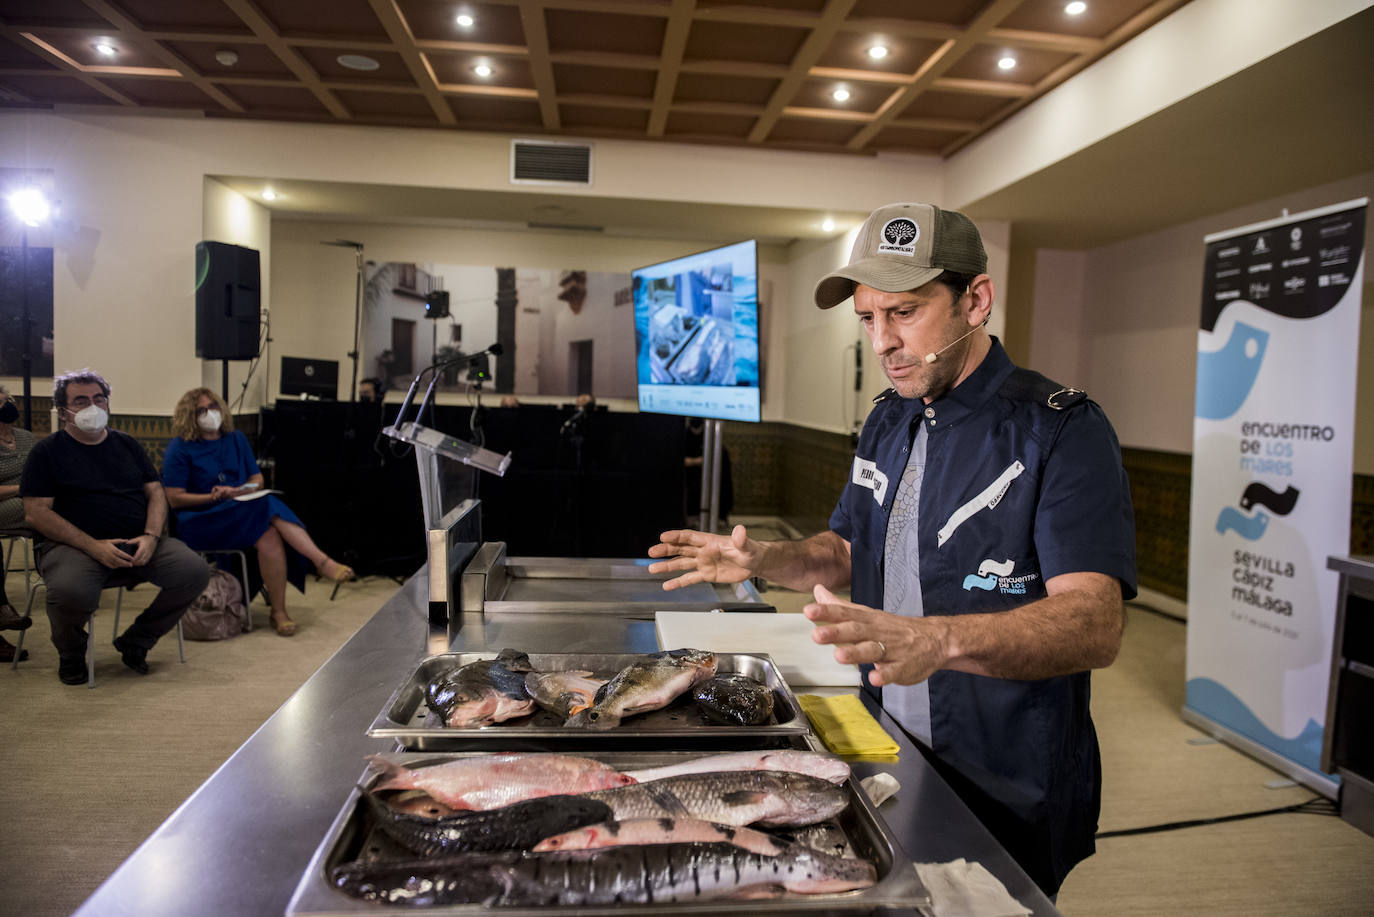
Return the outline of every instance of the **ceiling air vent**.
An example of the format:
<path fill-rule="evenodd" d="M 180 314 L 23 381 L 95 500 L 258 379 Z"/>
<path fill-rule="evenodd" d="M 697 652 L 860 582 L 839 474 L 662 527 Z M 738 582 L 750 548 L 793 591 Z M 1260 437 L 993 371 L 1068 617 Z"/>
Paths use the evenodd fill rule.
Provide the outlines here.
<path fill-rule="evenodd" d="M 512 140 L 511 183 L 591 185 L 591 147 L 584 144 L 521 140 Z"/>

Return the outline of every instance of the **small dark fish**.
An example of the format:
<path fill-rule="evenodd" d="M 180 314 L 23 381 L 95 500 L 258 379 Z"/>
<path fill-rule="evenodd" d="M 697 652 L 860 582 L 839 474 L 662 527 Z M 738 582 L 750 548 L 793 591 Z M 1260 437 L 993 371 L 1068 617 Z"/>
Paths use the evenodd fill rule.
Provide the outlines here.
<path fill-rule="evenodd" d="M 426 856 L 442 853 L 526 849 L 546 838 L 605 820 L 611 816 L 610 808 L 604 803 L 578 796 L 561 795 L 541 797 L 486 811 L 462 812 L 435 818 L 394 809 L 371 792 L 359 787 L 373 819 L 384 833 L 414 852 Z"/>
<path fill-rule="evenodd" d="M 714 653 L 690 649 L 679 649 L 654 654 L 624 668 L 596 692 L 594 705 L 570 717 L 565 725 L 572 727 L 589 727 L 593 729 L 608 729 L 619 725 L 622 718 L 635 714 L 663 708 L 698 683 L 715 675 L 718 662 Z"/>
<path fill-rule="evenodd" d="M 510 649 L 503 649 L 496 659 L 474 662 L 438 676 L 426 688 L 428 706 L 442 718 L 447 727 L 468 728 L 488 725 L 533 713 L 535 705 L 524 689 L 524 674 L 533 670 L 527 654 Z"/>
<path fill-rule="evenodd" d="M 496 906 L 567 905 L 573 906 L 701 900 L 738 897 L 780 888 L 799 894 L 839 893 L 873 886 L 877 869 L 867 860 L 836 858 L 797 846 L 773 856 L 750 852 L 727 844 L 689 843 L 536 853 L 517 851 L 466 854 L 412 861 L 357 861 L 336 867 L 331 876 L 333 885 L 345 894 L 371 901 L 416 906 L 475 904 Z"/>
<path fill-rule="evenodd" d="M 771 689 L 748 676 L 736 673 L 718 675 L 697 685 L 693 690 L 693 697 L 700 708 L 711 721 L 732 725 L 758 725 L 769 721 L 772 715 L 774 700 Z"/>

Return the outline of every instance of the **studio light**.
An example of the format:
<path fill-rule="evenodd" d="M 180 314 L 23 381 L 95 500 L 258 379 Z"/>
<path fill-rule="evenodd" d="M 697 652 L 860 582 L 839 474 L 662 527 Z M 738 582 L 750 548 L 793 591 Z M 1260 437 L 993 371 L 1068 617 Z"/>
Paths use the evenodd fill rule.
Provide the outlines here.
<path fill-rule="evenodd" d="M 28 227 L 36 227 L 47 221 L 51 212 L 51 207 L 42 191 L 34 187 L 25 187 L 10 194 L 7 199 L 11 209 L 15 216 Z"/>

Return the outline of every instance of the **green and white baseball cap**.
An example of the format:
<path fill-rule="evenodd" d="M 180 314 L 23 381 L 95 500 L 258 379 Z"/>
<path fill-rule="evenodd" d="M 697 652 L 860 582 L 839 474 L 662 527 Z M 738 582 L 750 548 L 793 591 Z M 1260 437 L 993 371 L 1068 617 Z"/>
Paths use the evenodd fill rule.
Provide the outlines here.
<path fill-rule="evenodd" d="M 873 211 L 860 229 L 847 265 L 823 277 L 815 287 L 815 303 L 824 310 L 835 306 L 852 296 L 858 283 L 889 293 L 911 290 L 926 284 L 946 271 L 975 275 L 986 272 L 987 258 L 978 230 L 966 215 L 923 203 L 893 203 Z"/>

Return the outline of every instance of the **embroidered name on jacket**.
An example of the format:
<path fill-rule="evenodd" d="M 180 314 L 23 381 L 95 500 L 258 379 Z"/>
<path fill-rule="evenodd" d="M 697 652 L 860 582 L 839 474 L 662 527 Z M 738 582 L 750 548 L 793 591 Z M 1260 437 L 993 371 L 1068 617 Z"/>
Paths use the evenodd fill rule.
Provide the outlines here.
<path fill-rule="evenodd" d="M 1009 488 L 1011 483 L 1024 472 L 1025 467 L 1018 459 L 1005 469 L 992 483 L 976 496 L 956 510 L 938 533 L 938 546 L 943 546 L 960 526 L 979 511 L 996 507 Z"/>
<path fill-rule="evenodd" d="M 883 472 L 879 471 L 875 462 L 855 456 L 852 468 L 851 482 L 855 484 L 872 490 L 874 498 L 879 505 L 883 504 L 888 484 L 888 478 Z"/>

